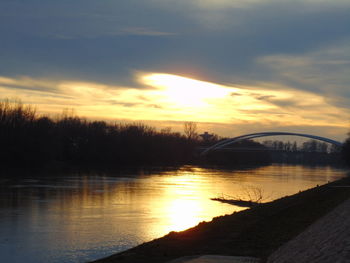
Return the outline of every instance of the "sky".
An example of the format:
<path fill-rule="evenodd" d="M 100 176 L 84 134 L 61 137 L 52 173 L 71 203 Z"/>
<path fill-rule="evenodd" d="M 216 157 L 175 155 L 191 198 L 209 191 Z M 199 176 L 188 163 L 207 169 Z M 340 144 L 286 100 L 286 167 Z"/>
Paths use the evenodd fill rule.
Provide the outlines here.
<path fill-rule="evenodd" d="M 303 132 L 344 141 L 350 128 L 350 0 L 344 0 L 99 0 L 0 0 L 0 99 L 19 99 L 24 103 L 36 105 L 37 111 L 43 114 L 58 114 L 64 109 L 74 109 L 77 114 L 92 119 L 122 122 L 142 122 L 159 128 L 170 127 L 175 131 L 182 130 L 184 121 L 193 121 L 198 124 L 199 132 L 209 131 L 224 136 L 235 136 L 247 133 L 269 131 Z"/>

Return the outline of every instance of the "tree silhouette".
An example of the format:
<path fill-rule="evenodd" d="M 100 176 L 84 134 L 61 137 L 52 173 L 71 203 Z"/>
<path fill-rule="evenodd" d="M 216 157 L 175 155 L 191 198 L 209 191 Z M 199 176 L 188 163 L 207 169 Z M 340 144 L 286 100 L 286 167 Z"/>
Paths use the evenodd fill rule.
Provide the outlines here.
<path fill-rule="evenodd" d="M 58 117 L 54 119 L 46 116 L 38 116 L 34 107 L 24 105 L 18 101 L 5 100 L 0 102 L 0 161 L 1 167 L 13 167 L 32 168 L 46 166 L 52 162 L 87 167 L 92 166 L 151 165 L 173 165 L 187 163 L 193 158 L 193 153 L 197 144 L 196 137 L 196 126 L 192 124 L 188 125 L 188 132 L 187 136 L 174 132 L 170 128 L 159 132 L 154 128 L 141 123 L 125 124 L 112 124 L 101 121 L 89 121 L 76 115 L 73 111 L 66 110 Z"/>
<path fill-rule="evenodd" d="M 197 128 L 197 124 L 194 122 L 185 122 L 184 125 L 184 133 L 189 140 L 196 140 L 198 137 Z"/>
<path fill-rule="evenodd" d="M 344 143 L 342 147 L 341 153 L 342 153 L 343 158 L 348 165 L 350 166 L 350 137 L 344 142 Z M 350 132 L 349 135 L 350 136 Z"/>

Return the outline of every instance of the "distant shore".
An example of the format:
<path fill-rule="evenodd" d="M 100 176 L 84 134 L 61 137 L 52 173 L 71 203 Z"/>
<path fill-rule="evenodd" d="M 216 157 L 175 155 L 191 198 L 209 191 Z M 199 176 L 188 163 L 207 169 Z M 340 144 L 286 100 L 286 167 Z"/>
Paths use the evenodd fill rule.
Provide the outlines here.
<path fill-rule="evenodd" d="M 232 255 L 237 256 L 251 256 L 260 258 L 264 261 L 267 257 L 279 247 L 300 233 L 318 219 L 346 200 L 350 198 L 350 187 L 333 187 L 335 186 L 350 185 L 350 175 L 345 178 L 322 186 L 310 189 L 291 196 L 286 197 L 239 212 L 215 218 L 210 222 L 203 222 L 192 228 L 181 232 L 172 232 L 163 237 L 140 245 L 136 247 L 93 262 L 98 263 L 106 263 L 119 262 L 123 263 L 164 262 L 184 256 L 192 256 L 204 254 Z"/>

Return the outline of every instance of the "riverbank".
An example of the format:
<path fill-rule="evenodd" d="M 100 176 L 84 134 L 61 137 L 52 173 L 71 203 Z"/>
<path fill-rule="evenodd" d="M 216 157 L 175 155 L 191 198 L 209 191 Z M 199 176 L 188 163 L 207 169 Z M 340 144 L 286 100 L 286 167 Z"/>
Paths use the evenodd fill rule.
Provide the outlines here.
<path fill-rule="evenodd" d="M 340 186 L 350 185 L 350 176 L 338 181 L 308 190 L 295 195 L 286 197 L 255 207 L 251 209 L 229 215 L 215 218 L 210 222 L 204 222 L 190 229 L 180 232 L 172 232 L 163 237 L 143 244 L 128 250 L 93 262 L 98 263 L 125 262 L 123 263 L 154 262 L 166 262 L 170 260 L 185 256 L 191 256 L 205 254 L 211 254 L 258 257 L 264 260 L 274 251 L 283 244 L 290 240 L 306 229 L 308 226 L 346 200 L 350 198 L 350 187 L 333 187 Z"/>
<path fill-rule="evenodd" d="M 318 220 L 299 235 L 281 247 L 270 256 L 267 263 L 295 263 L 293 262 L 304 263 L 317 262 L 319 263 L 350 262 L 350 248 L 349 244 L 350 238 L 350 199 L 348 199 L 325 216 Z"/>

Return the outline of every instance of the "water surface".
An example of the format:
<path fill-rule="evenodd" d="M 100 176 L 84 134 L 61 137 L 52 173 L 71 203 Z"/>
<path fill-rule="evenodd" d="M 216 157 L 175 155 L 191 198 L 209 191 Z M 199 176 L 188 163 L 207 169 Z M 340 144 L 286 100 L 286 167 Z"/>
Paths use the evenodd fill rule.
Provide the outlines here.
<path fill-rule="evenodd" d="M 4 176 L 0 179 L 0 252 L 3 260 L 10 263 L 73 262 L 83 262 L 103 257 L 164 235 L 171 231 L 178 231 L 194 226 L 202 221 L 210 221 L 213 217 L 232 213 L 244 209 L 239 207 L 210 200 L 210 198 L 225 195 L 242 198 L 254 197 L 254 189 L 260 189 L 265 202 L 335 180 L 345 176 L 346 171 L 329 167 L 314 167 L 279 165 L 272 165 L 256 169 L 224 170 L 185 166 L 177 170 L 157 171 L 147 173 L 126 171 L 115 173 L 81 173 L 44 176 L 34 175 L 23 175 L 19 178 Z"/>

